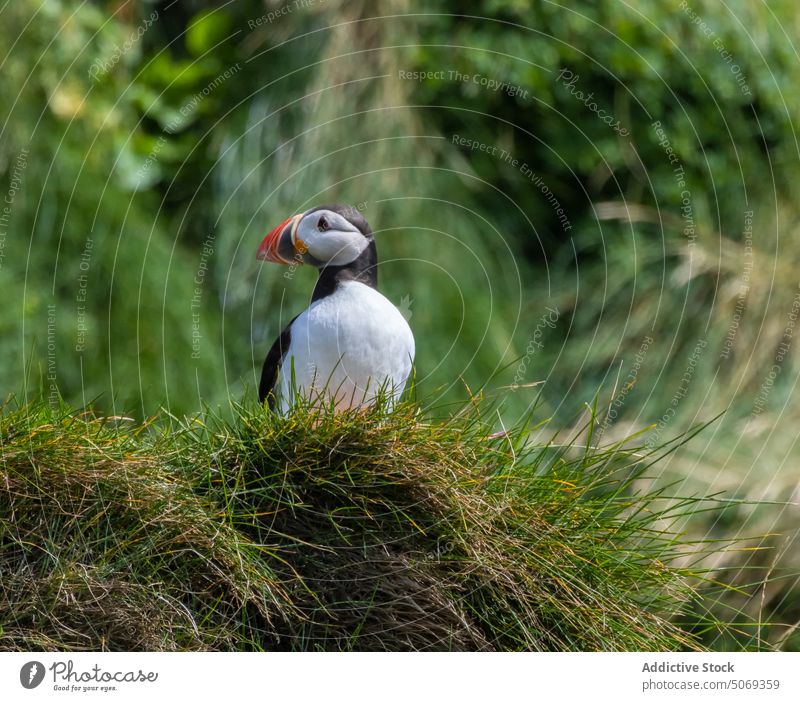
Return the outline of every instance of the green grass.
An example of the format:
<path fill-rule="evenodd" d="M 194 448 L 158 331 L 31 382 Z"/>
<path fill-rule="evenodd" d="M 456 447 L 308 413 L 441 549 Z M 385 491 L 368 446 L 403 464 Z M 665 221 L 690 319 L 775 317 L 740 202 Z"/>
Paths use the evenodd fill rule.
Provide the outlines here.
<path fill-rule="evenodd" d="M 450 419 L 427 420 L 415 405 L 340 414 L 303 407 L 286 419 L 254 406 L 235 406 L 232 421 L 209 416 L 180 420 L 164 415 L 144 425 L 38 404 L 5 409 L 0 426 L 0 650 L 647 650 L 702 649 L 702 642 L 680 628 L 715 629 L 715 621 L 688 612 L 705 610 L 698 589 L 703 574 L 675 564 L 699 545 L 685 543 L 669 529 L 699 504 L 638 489 L 658 452 L 640 453 L 620 443 L 596 450 L 531 442 L 528 422 L 496 435 L 486 418 L 487 405 L 475 401 Z"/>

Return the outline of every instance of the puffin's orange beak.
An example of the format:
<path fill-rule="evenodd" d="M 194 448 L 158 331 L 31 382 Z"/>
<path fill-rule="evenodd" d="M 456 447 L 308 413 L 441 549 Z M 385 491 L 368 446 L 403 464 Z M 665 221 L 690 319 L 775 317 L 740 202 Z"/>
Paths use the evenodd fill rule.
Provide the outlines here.
<path fill-rule="evenodd" d="M 263 240 L 257 252 L 257 259 L 285 265 L 302 262 L 300 256 L 307 250 L 303 244 L 296 236 L 297 228 L 304 214 L 297 214 L 287 219 L 268 233 Z"/>

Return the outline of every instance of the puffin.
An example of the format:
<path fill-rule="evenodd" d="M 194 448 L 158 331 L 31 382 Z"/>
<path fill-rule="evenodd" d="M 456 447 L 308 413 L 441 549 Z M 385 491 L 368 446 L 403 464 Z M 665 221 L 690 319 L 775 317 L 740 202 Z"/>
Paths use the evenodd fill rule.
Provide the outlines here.
<path fill-rule="evenodd" d="M 378 258 L 372 229 L 357 208 L 347 205 L 321 205 L 288 218 L 265 235 L 257 253 L 257 259 L 283 265 L 313 265 L 320 271 L 308 308 L 293 318 L 273 343 L 264 361 L 259 388 L 259 402 L 284 415 L 290 412 L 298 394 L 315 405 L 332 404 L 335 411 L 371 405 L 382 394 L 391 408 L 401 395 L 411 371 L 415 353 L 414 336 L 404 316 L 378 289 Z"/>

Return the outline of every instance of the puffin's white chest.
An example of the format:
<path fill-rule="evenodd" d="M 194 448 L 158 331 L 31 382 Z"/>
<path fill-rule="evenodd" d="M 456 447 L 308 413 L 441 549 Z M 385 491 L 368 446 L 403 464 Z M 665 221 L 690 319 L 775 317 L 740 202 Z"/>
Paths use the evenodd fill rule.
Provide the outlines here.
<path fill-rule="evenodd" d="M 336 398 L 338 408 L 368 404 L 383 387 L 392 401 L 400 395 L 410 373 L 415 351 L 413 335 L 406 321 L 394 305 L 376 290 L 359 282 L 349 281 L 338 285 L 335 292 L 314 303 L 292 323 L 289 348 L 282 362 L 280 372 L 280 409 L 285 413 L 290 407 L 293 371 L 295 385 L 304 395 L 314 397 L 325 395 Z"/>

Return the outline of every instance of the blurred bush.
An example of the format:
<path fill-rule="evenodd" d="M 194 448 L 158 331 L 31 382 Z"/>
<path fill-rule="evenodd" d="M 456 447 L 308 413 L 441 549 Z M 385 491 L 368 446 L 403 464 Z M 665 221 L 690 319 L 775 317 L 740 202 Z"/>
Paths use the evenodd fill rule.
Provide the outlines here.
<path fill-rule="evenodd" d="M 596 436 L 607 441 L 651 424 L 650 442 L 668 439 L 695 422 L 727 414 L 663 466 L 698 490 L 782 502 L 798 502 L 795 447 L 797 352 L 792 336 L 798 309 L 798 206 L 793 193 L 800 153 L 794 127 L 800 114 L 798 59 L 791 42 L 799 23 L 792 3 L 641 2 L 633 6 L 611 1 L 568 3 L 480 0 L 466 8 L 452 0 L 432 8 L 405 0 L 382 12 L 367 2 L 294 4 L 245 0 L 218 8 L 214 2 L 80 4 L 43 0 L 3 8 L 4 28 L 13 41 L 3 58 L 0 169 L 12 201 L 0 223 L 0 288 L 8 301 L 0 310 L 0 379 L 7 392 L 49 393 L 56 386 L 70 402 L 143 416 L 163 405 L 178 415 L 252 391 L 263 355 L 282 326 L 307 303 L 315 273 L 258 266 L 253 254 L 264 232 L 291 213 L 328 200 L 357 203 L 378 234 L 382 290 L 407 313 L 418 340 L 418 393 L 427 402 L 445 404 L 484 386 L 503 395 L 508 416 L 520 414 L 540 392 L 545 411 L 564 420 L 599 391 L 613 412 Z M 733 505 L 726 528 L 790 533 L 786 548 L 769 560 L 744 554 L 724 564 L 753 566 L 752 586 L 768 571 L 796 571 L 797 507 L 762 509 Z M 764 613 L 785 608 L 791 584 L 765 590 Z"/>

